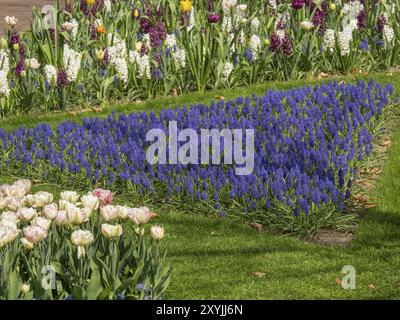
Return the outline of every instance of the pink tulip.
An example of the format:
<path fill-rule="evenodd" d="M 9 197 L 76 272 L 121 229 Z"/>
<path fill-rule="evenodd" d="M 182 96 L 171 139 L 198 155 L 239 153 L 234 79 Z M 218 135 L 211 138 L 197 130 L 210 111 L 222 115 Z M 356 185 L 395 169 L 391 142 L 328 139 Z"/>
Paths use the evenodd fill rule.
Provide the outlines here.
<path fill-rule="evenodd" d="M 113 195 L 111 191 L 109 190 L 100 189 L 96 189 L 91 193 L 95 196 L 100 200 L 102 206 L 106 205 L 111 203 L 113 199 Z"/>

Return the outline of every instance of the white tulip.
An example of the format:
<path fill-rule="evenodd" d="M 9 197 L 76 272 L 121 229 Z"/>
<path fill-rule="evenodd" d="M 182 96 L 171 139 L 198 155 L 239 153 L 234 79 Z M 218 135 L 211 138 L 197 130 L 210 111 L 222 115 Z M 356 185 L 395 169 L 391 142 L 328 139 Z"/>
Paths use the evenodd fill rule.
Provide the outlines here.
<path fill-rule="evenodd" d="M 43 240 L 47 237 L 47 231 L 44 229 L 38 226 L 34 226 L 32 225 L 25 228 L 24 229 L 24 235 L 27 241 L 31 243 L 32 244 L 34 244 Z"/>
<path fill-rule="evenodd" d="M 4 211 L 0 217 L 0 224 L 3 224 L 7 222 L 7 221 L 11 221 L 14 224 L 18 224 L 20 220 L 18 216 L 15 212 L 9 211 Z"/>
<path fill-rule="evenodd" d="M 50 228 L 52 221 L 47 219 L 43 217 L 36 217 L 36 218 L 32 220 L 31 224 L 32 226 L 36 226 L 41 228 L 46 231 L 48 231 Z"/>
<path fill-rule="evenodd" d="M 23 206 L 23 202 L 22 199 L 13 197 L 8 197 L 7 205 L 7 209 L 11 211 L 16 212 Z"/>
<path fill-rule="evenodd" d="M 26 194 L 27 194 L 31 191 L 32 183 L 30 180 L 26 179 L 21 179 L 14 182 L 15 187 L 16 186 L 18 186 L 24 188 Z"/>
<path fill-rule="evenodd" d="M 60 212 L 59 210 L 57 216 L 54 220 L 56 224 L 56 225 L 60 226 L 68 224 L 68 221 L 66 211 L 62 210 Z"/>
<path fill-rule="evenodd" d="M 61 200 L 63 199 L 59 200 L 59 206 L 58 204 L 59 210 L 66 210 L 67 205 L 71 203 L 70 202 L 65 200 Z"/>
<path fill-rule="evenodd" d="M 42 212 L 42 213 L 47 219 L 52 220 L 56 218 L 58 214 L 58 208 L 57 204 L 53 203 L 48 205 L 47 205 L 43 207 Z"/>
<path fill-rule="evenodd" d="M 85 217 L 83 222 L 87 222 L 89 221 L 91 217 L 93 212 L 90 208 L 85 208 L 85 207 L 80 209 L 81 213 L 82 216 L 86 216 Z"/>
<path fill-rule="evenodd" d="M 33 208 L 29 208 L 21 207 L 17 212 L 18 217 L 23 221 L 26 222 L 28 222 L 35 218 L 37 215 L 37 211 Z"/>
<path fill-rule="evenodd" d="M 164 235 L 164 228 L 160 226 L 152 226 L 150 231 L 152 239 L 156 240 L 160 240 L 163 239 Z"/>
<path fill-rule="evenodd" d="M 53 196 L 51 193 L 40 191 L 41 192 L 37 192 L 34 196 L 34 202 L 33 207 L 37 208 L 41 208 L 48 204 L 52 203 L 54 197 Z"/>
<path fill-rule="evenodd" d="M 17 185 L 12 185 L 6 188 L 7 195 L 8 197 L 23 198 L 26 194 L 25 188 Z"/>
<path fill-rule="evenodd" d="M 23 205 L 27 207 L 32 207 L 35 203 L 35 196 L 31 194 L 26 195 L 23 199 Z"/>
<path fill-rule="evenodd" d="M 68 203 L 66 207 L 66 212 L 68 221 L 72 224 L 77 225 L 78 225 L 84 222 L 86 218 L 87 212 L 84 211 L 74 205 L 75 204 Z"/>
<path fill-rule="evenodd" d="M 11 218 L 13 217 L 3 217 L 0 222 L 0 227 L 3 227 L 14 230 L 17 230 L 17 223 L 19 222 L 14 222 L 16 221 Z"/>
<path fill-rule="evenodd" d="M 123 230 L 121 225 L 114 225 L 116 226 L 109 224 L 102 224 L 101 230 L 103 235 L 104 236 L 109 239 L 113 239 L 113 238 L 121 236 L 123 232 Z"/>
<path fill-rule="evenodd" d="M 19 20 L 13 16 L 6 16 L 4 20 L 5 20 L 6 24 L 13 27 L 14 26 L 18 23 Z"/>
<path fill-rule="evenodd" d="M 2 225 L 0 227 L 0 248 L 9 243 L 10 243 L 15 240 L 15 239 L 18 235 L 20 231 L 19 228 L 18 230 L 14 224 L 12 227 L 10 227 Z"/>
<path fill-rule="evenodd" d="M 153 213 L 146 207 L 141 207 L 139 208 L 132 208 L 130 209 L 128 217 L 132 220 L 131 221 L 138 225 L 145 224 L 153 217 Z"/>
<path fill-rule="evenodd" d="M 80 197 L 78 193 L 74 191 L 63 191 L 65 192 L 61 192 L 61 199 L 75 204 L 77 203 Z"/>
<path fill-rule="evenodd" d="M 81 202 L 83 207 L 88 208 L 91 210 L 96 210 L 98 209 L 100 205 L 100 201 L 98 197 L 95 196 L 90 193 L 88 193 L 88 194 L 81 197 Z"/>
<path fill-rule="evenodd" d="M 314 24 L 311 22 L 307 20 L 305 20 L 301 22 L 301 28 L 306 31 L 309 31 L 313 29 L 314 28 Z"/>
<path fill-rule="evenodd" d="M 109 205 L 107 205 L 100 208 L 100 213 L 103 219 L 108 222 L 119 218 L 119 210 L 117 206 Z"/>
<path fill-rule="evenodd" d="M 84 230 L 76 230 L 78 231 L 74 231 L 71 236 L 71 241 L 74 245 L 79 246 L 88 246 L 93 243 L 94 239 L 93 235 L 90 231 Z"/>
<path fill-rule="evenodd" d="M 126 206 L 121 206 L 119 205 L 117 206 L 118 210 L 118 214 L 120 219 L 124 219 L 128 218 L 129 214 L 131 208 L 130 208 Z"/>

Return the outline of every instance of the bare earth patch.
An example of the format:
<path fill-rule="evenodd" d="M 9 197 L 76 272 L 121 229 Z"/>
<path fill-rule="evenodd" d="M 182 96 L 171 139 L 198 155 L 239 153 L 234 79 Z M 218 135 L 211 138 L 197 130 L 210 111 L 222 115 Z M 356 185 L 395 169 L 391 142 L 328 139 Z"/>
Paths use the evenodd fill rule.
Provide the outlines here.
<path fill-rule="evenodd" d="M 333 230 L 319 230 L 315 237 L 311 240 L 311 242 L 323 245 L 342 246 L 346 246 L 351 242 L 354 237 L 354 234 L 350 233 L 345 233 Z"/>

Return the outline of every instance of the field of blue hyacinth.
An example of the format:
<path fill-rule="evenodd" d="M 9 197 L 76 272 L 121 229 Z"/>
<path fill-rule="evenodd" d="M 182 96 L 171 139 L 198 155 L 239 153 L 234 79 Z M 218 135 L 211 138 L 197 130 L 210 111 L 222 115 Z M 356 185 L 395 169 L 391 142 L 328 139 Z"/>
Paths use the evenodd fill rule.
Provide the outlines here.
<path fill-rule="evenodd" d="M 153 199 L 182 206 L 188 203 L 221 216 L 240 214 L 259 215 L 261 220 L 271 216 L 303 215 L 310 216 L 323 216 L 331 211 L 342 210 L 347 199 L 360 162 L 371 153 L 373 130 L 393 92 L 391 85 L 383 86 L 371 81 L 348 84 L 334 82 L 282 91 L 269 90 L 262 96 L 239 97 L 235 101 L 223 100 L 206 105 L 185 106 L 161 111 L 158 115 L 152 112 L 126 114 L 113 114 L 104 119 L 95 118 L 84 118 L 82 124 L 69 121 L 62 122 L 54 129 L 46 124 L 39 124 L 34 128 L 22 127 L 11 132 L 0 131 L 1 171 L 13 169 L 28 174 L 30 178 L 45 178 L 53 182 L 78 188 L 103 187 L 146 200 Z M 200 132 L 201 128 L 220 129 L 255 129 L 254 171 L 248 175 L 236 175 L 234 165 L 227 165 L 221 157 L 219 164 L 206 165 L 191 163 L 174 165 L 157 163 L 153 165 L 146 161 L 146 152 L 150 144 L 146 139 L 146 132 L 155 128 L 163 130 L 168 138 L 168 126 L 171 121 L 176 121 L 180 130 L 191 128 Z"/>
<path fill-rule="evenodd" d="M 0 39 L 0 300 L 117 300 L 218 299 L 398 298 L 400 294 L 399 260 L 400 254 L 400 164 L 400 112 L 398 108 L 400 89 L 400 1 L 352 0 L 54 0 L 54 6 L 32 7 L 30 29 L 11 12 L 5 13 L 5 29 Z"/>

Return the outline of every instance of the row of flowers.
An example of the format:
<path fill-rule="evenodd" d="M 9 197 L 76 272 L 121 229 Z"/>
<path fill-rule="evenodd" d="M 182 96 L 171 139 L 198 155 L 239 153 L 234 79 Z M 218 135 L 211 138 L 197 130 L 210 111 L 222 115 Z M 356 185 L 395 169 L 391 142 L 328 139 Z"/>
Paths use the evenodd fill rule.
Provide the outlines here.
<path fill-rule="evenodd" d="M 34 11 L 31 33 L 18 32 L 18 19 L 14 17 L 5 17 L 8 27 L 7 36 L 0 39 L 0 98 L 2 114 L 28 108 L 40 108 L 44 111 L 55 108 L 64 108 L 72 104 L 105 102 L 115 98 L 132 99 L 172 94 L 195 89 L 202 91 L 208 88 L 241 85 L 272 79 L 302 78 L 308 74 L 318 74 L 322 72 L 347 72 L 356 69 L 367 71 L 387 68 L 398 64 L 399 32 L 398 1 L 352 0 L 336 1 L 332 0 L 242 1 L 233 0 L 197 1 L 181 0 L 118 1 L 110 0 L 66 0 L 62 6 L 57 0 L 55 10 Z"/>
<path fill-rule="evenodd" d="M 164 237 L 164 228 L 155 225 L 150 228 L 151 244 L 146 241 L 146 225 L 155 215 L 147 207 L 133 208 L 112 204 L 113 194 L 109 190 L 97 189 L 83 196 L 73 191 L 65 191 L 60 194 L 60 199 L 56 204 L 52 193 L 41 191 L 31 194 L 32 183 L 28 180 L 19 180 L 11 185 L 0 185 L 0 252 L 0 299 L 163 299 L 171 271 L 169 267 L 163 266 L 164 260 L 160 255 L 157 242 Z M 126 220 L 133 221 L 133 226 L 128 224 Z"/>
<path fill-rule="evenodd" d="M 158 115 L 151 113 L 111 115 L 105 119 L 85 118 L 82 124 L 67 121 L 59 124 L 54 130 L 47 124 L 39 124 L 34 129 L 22 127 L 11 132 L 0 131 L 0 169 L 6 172 L 29 172 L 33 177 L 46 179 L 64 185 L 73 185 L 85 188 L 100 185 L 119 190 L 133 199 L 158 199 L 180 207 L 197 208 L 203 212 L 213 212 L 223 216 L 231 214 L 256 214 L 259 218 L 311 216 L 322 217 L 329 212 L 343 209 L 345 201 L 349 196 L 352 183 L 360 161 L 370 153 L 372 146 L 372 133 L 383 110 L 389 103 L 392 90 L 391 84 L 384 87 L 372 81 L 368 83 L 347 84 L 329 83 L 320 86 L 299 88 L 286 91 L 268 91 L 264 96 L 240 97 L 235 101 L 219 101 L 208 106 L 203 104 L 169 110 L 164 110 Z M 170 121 L 177 121 L 179 131 L 190 127 L 200 135 L 201 129 L 244 129 L 254 129 L 254 172 L 246 176 L 237 176 L 235 165 L 226 164 L 222 154 L 219 164 L 208 165 L 196 164 L 150 164 L 146 159 L 146 151 L 151 144 L 145 140 L 150 129 L 162 129 L 168 138 Z M 217 146 L 211 145 L 208 154 L 214 157 L 213 151 Z M 221 141 L 220 150 L 224 149 Z"/>

